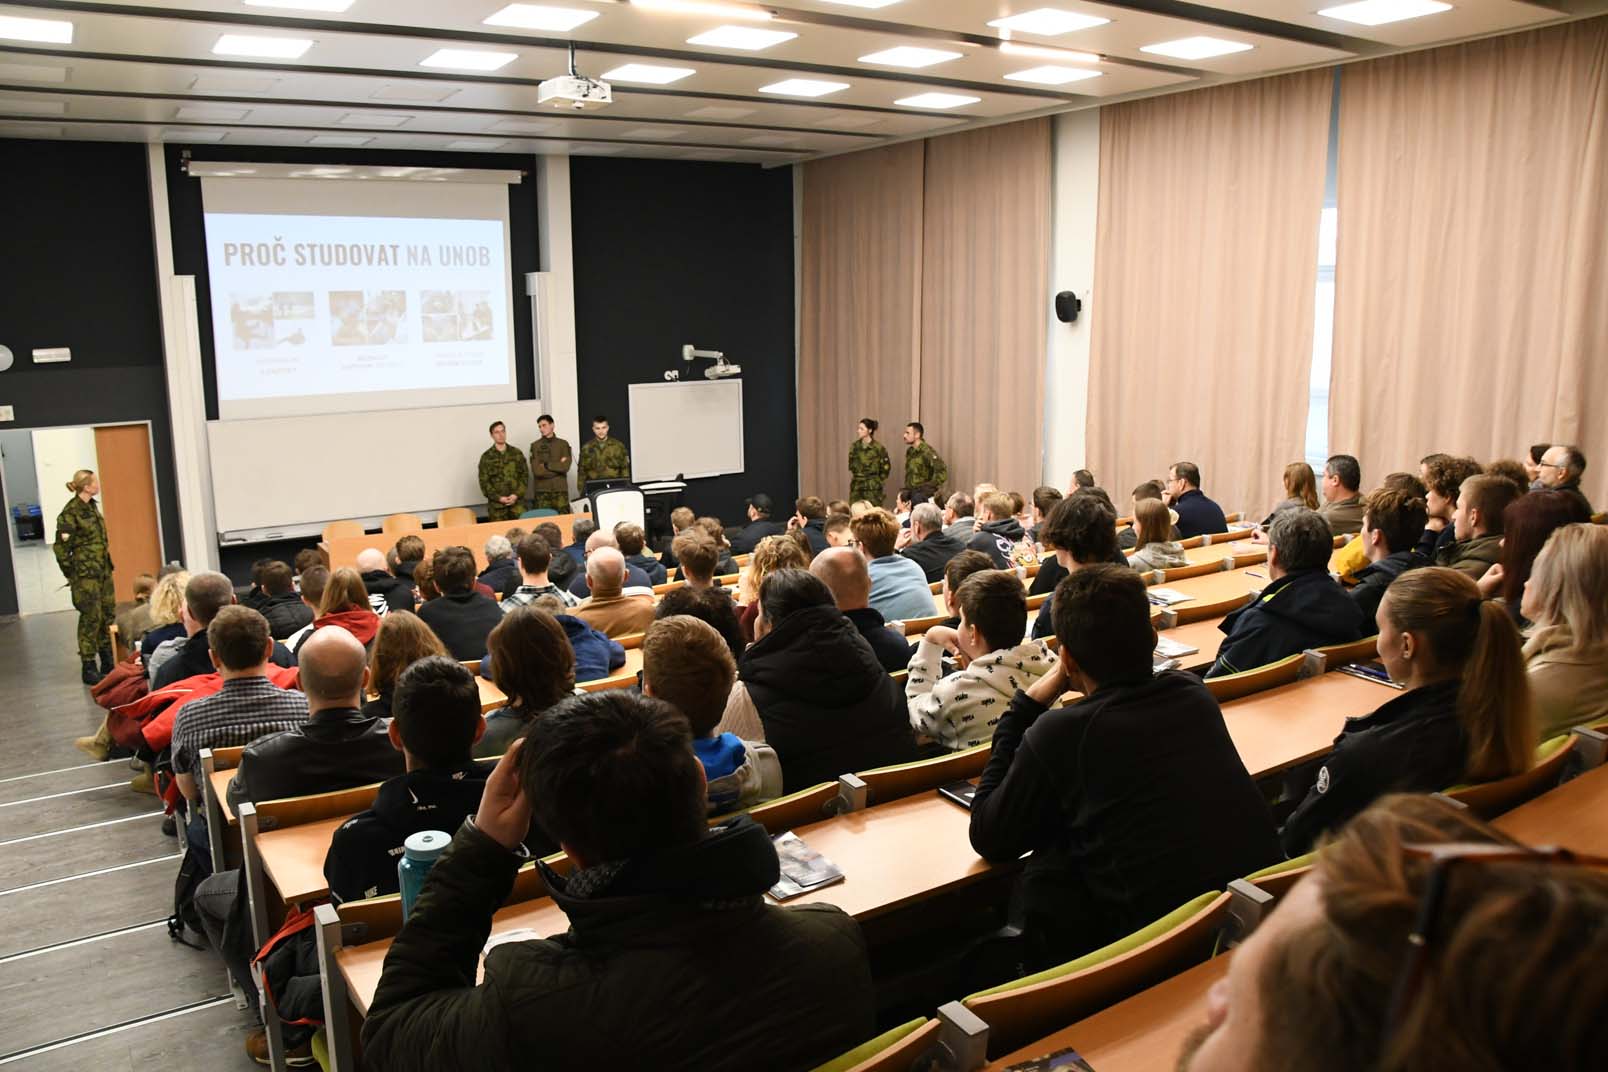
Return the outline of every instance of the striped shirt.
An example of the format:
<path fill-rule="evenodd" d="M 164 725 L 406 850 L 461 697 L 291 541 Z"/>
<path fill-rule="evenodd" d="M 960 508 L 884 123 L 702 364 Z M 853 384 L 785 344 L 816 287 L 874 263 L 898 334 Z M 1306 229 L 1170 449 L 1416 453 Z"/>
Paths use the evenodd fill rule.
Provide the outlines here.
<path fill-rule="evenodd" d="M 173 768 L 176 773 L 197 773 L 200 749 L 243 746 L 262 736 L 295 728 L 306 722 L 309 716 L 308 701 L 301 691 L 277 687 L 265 675 L 224 680 L 220 692 L 190 702 L 180 709 L 174 721 L 171 743 Z"/>

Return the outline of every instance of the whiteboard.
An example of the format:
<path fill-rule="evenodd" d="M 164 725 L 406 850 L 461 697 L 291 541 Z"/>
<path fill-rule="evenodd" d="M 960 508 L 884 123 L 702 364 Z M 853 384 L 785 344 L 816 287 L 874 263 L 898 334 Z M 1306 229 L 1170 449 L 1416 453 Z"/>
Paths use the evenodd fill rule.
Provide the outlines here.
<path fill-rule="evenodd" d="M 216 523 L 219 534 L 335 520 L 376 517 L 401 512 L 432 512 L 446 507 L 485 504 L 478 485 L 477 460 L 491 442 L 487 427 L 496 419 L 506 422 L 509 448 L 524 451 L 538 437 L 537 418 L 543 411 L 541 400 L 478 405 L 207 422 Z"/>
<path fill-rule="evenodd" d="M 630 440 L 633 480 L 637 482 L 672 479 L 680 475 L 693 478 L 744 472 L 742 385 L 740 378 L 715 381 L 628 384 Z"/>

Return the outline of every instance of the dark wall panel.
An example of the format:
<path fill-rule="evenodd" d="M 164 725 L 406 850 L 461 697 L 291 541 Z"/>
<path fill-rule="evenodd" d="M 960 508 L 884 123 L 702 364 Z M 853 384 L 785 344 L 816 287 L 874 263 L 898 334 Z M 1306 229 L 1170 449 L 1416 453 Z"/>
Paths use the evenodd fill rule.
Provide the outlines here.
<path fill-rule="evenodd" d="M 588 437 L 590 416 L 607 413 L 614 433 L 630 445 L 627 388 L 630 383 L 662 382 L 664 370 L 684 367 L 679 354 L 683 342 L 721 351 L 743 368 L 745 473 L 689 482 L 687 505 L 730 521 L 743 517 L 743 499 L 758 490 L 789 504 L 797 495 L 797 461 L 791 170 L 746 165 L 576 157 L 570 161 L 581 428 L 569 430 L 576 444 Z M 700 379 L 707 361 L 692 366 Z"/>

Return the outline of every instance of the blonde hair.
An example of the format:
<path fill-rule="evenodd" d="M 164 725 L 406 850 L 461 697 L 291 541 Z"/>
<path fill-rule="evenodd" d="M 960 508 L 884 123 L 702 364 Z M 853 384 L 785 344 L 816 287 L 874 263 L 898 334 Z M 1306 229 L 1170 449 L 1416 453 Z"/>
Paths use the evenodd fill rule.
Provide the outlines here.
<path fill-rule="evenodd" d="M 1137 528 L 1135 548 L 1141 550 L 1150 544 L 1170 541 L 1172 529 L 1171 511 L 1160 499 L 1142 499 L 1137 501 L 1134 512 Z"/>
<path fill-rule="evenodd" d="M 74 494 L 80 493 L 94 478 L 94 471 L 86 469 L 81 469 L 76 471 L 73 477 L 65 486 L 68 491 Z"/>
<path fill-rule="evenodd" d="M 752 554 L 749 565 L 742 576 L 742 592 L 750 603 L 757 599 L 760 587 L 765 578 L 779 569 L 793 568 L 808 569 L 809 562 L 797 541 L 786 535 L 765 536 L 758 544 Z"/>
<path fill-rule="evenodd" d="M 1535 559 L 1529 580 L 1536 609 L 1536 625 L 1541 626 L 1567 624 L 1576 650 L 1599 649 L 1608 638 L 1608 527 L 1586 523 L 1572 523 L 1554 530 Z"/>
<path fill-rule="evenodd" d="M 856 500 L 850 506 L 849 511 L 850 517 L 858 517 L 866 513 L 875 508 L 874 504 L 866 500 Z"/>
<path fill-rule="evenodd" d="M 1427 567 L 1403 573 L 1389 586 L 1381 607 L 1397 630 L 1411 633 L 1429 649 L 1429 662 L 1442 669 L 1457 672 L 1461 680 L 1457 708 L 1469 747 L 1464 777 L 1471 781 L 1490 781 L 1522 772 L 1530 766 L 1535 738 L 1533 702 L 1517 631 L 1503 604 L 1483 600 L 1474 582 L 1463 572 L 1445 567 Z"/>
<path fill-rule="evenodd" d="M 343 567 L 332 572 L 328 580 L 320 602 L 319 616 L 350 609 L 371 609 L 365 584 L 357 571 L 349 567 Z"/>
<path fill-rule="evenodd" d="M 185 605 L 184 592 L 189 579 L 189 572 L 180 570 L 160 578 L 150 600 L 152 628 L 159 627 L 179 622 Z"/>
<path fill-rule="evenodd" d="M 1286 466 L 1282 477 L 1287 498 L 1298 499 L 1309 510 L 1318 510 L 1319 502 L 1316 489 L 1316 479 L 1313 469 L 1306 462 L 1295 462 Z"/>

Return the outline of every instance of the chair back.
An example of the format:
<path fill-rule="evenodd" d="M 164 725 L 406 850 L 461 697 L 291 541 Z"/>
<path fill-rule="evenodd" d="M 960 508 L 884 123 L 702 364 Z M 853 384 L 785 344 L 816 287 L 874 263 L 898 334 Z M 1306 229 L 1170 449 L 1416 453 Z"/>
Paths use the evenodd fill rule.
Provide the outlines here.
<path fill-rule="evenodd" d="M 747 811 L 748 816 L 774 835 L 830 817 L 825 806 L 838 795 L 838 785 L 834 783 L 823 783 L 755 806 Z"/>
<path fill-rule="evenodd" d="M 815 1068 L 812 1072 L 912 1072 L 919 1067 L 931 1067 L 921 1063 L 923 1058 L 938 1042 L 941 1025 L 937 1019 L 918 1018 L 890 1030 L 834 1059 Z"/>
<path fill-rule="evenodd" d="M 113 664 L 121 664 L 131 653 L 115 623 L 114 623 L 108 626 L 108 631 L 110 646 L 113 656 Z"/>
<path fill-rule="evenodd" d="M 1035 595 L 1031 595 L 1027 597 L 1026 604 L 1026 608 L 1031 611 L 1041 608 L 1044 603 L 1048 601 L 1053 592 L 1046 592 Z"/>
<path fill-rule="evenodd" d="M 613 638 L 626 650 L 637 649 L 642 647 L 643 641 L 645 636 L 645 632 L 638 632 L 621 635 Z"/>
<path fill-rule="evenodd" d="M 1145 575 L 1149 584 L 1165 584 L 1224 571 L 1229 568 L 1226 564 L 1229 559 L 1220 559 L 1211 561 L 1152 571 Z"/>
<path fill-rule="evenodd" d="M 948 620 L 948 615 L 935 615 L 927 617 L 903 620 L 902 625 L 903 636 L 909 637 L 924 634 L 927 630 Z"/>
<path fill-rule="evenodd" d="M 409 513 L 391 514 L 381 521 L 381 533 L 388 535 L 402 534 L 421 531 L 423 527 L 422 520 L 415 514 Z"/>
<path fill-rule="evenodd" d="M 1250 602 L 1253 597 L 1249 591 L 1242 594 L 1232 596 L 1212 602 L 1191 601 L 1179 604 L 1165 609 L 1166 613 L 1171 614 L 1173 625 L 1183 625 L 1222 617 Z"/>
<path fill-rule="evenodd" d="M 244 746 L 211 748 L 214 770 L 235 769 L 239 764 L 240 757 L 244 750 Z"/>
<path fill-rule="evenodd" d="M 1247 881 L 1277 898 L 1281 898 L 1302 878 L 1310 873 L 1317 854 L 1313 851 L 1270 866 L 1247 876 Z"/>
<path fill-rule="evenodd" d="M 991 753 L 991 744 L 985 744 L 930 759 L 894 765 L 858 772 L 858 776 L 866 783 L 871 806 L 934 790 L 954 781 L 979 777 Z"/>
<path fill-rule="evenodd" d="M 1529 770 L 1496 781 L 1456 787 L 1445 792 L 1447 796 L 1463 804 L 1478 818 L 1488 821 L 1540 795 L 1558 784 L 1575 744 L 1576 737 L 1558 737 L 1543 744 L 1537 753 L 1536 762 Z"/>
<path fill-rule="evenodd" d="M 436 520 L 438 528 L 444 528 L 471 525 L 478 523 L 473 509 L 466 507 L 452 507 L 439 512 Z"/>
<path fill-rule="evenodd" d="M 552 508 L 535 508 L 524 512 L 519 516 L 522 519 L 559 516 L 559 511 Z"/>
<path fill-rule="evenodd" d="M 666 582 L 652 586 L 652 591 L 655 596 L 660 596 L 668 592 L 685 586 L 685 580 L 667 580 Z"/>
<path fill-rule="evenodd" d="M 623 669 L 608 677 L 577 683 L 576 688 L 579 692 L 592 693 L 619 688 L 628 688 L 637 684 L 638 679 L 635 671 L 628 672 Z"/>
<path fill-rule="evenodd" d="M 368 809 L 375 801 L 381 782 L 332 792 L 258 802 L 255 807 L 259 832 L 303 825 L 341 816 L 348 816 Z"/>
<path fill-rule="evenodd" d="M 1207 535 L 1203 534 L 1187 538 L 1179 542 L 1180 547 L 1187 550 L 1204 546 L 1208 541 Z"/>
<path fill-rule="evenodd" d="M 1302 677 L 1316 676 L 1350 663 L 1371 661 L 1377 658 L 1377 634 L 1357 641 L 1309 649 L 1303 653 L 1306 662 Z"/>
<path fill-rule="evenodd" d="M 1305 659 L 1304 654 L 1297 653 L 1276 662 L 1241 672 L 1208 679 L 1204 683 L 1220 704 L 1254 693 L 1292 683 L 1300 678 Z"/>
<path fill-rule="evenodd" d="M 342 520 L 328 523 L 324 528 L 322 534 L 322 541 L 326 543 L 336 539 L 356 537 L 361 537 L 366 533 L 362 522 L 354 520 Z"/>
<path fill-rule="evenodd" d="M 1241 512 L 1232 512 L 1224 515 L 1225 523 L 1232 524 L 1240 521 L 1242 517 Z"/>

